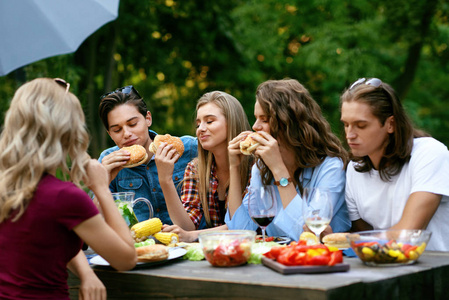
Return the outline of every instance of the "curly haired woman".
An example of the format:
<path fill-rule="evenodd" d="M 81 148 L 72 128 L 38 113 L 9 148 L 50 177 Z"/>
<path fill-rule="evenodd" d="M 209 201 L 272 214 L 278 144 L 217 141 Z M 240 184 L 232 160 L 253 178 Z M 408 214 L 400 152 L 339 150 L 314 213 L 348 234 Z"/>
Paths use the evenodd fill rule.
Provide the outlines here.
<path fill-rule="evenodd" d="M 339 232 L 349 230 L 350 223 L 344 198 L 345 186 L 345 173 L 344 166 L 347 159 L 347 153 L 339 140 L 332 132 L 329 124 L 322 114 L 321 109 L 304 86 L 294 79 L 283 80 L 269 80 L 259 85 L 256 92 L 256 101 L 254 111 L 256 120 L 252 128 L 261 135 L 252 138 L 261 145 L 255 150 L 255 154 L 258 159 L 252 170 L 250 188 L 266 185 L 276 185 L 277 213 L 274 219 L 266 229 L 269 236 L 287 236 L 294 240 L 298 240 L 300 235 L 303 231 L 304 225 L 302 214 L 302 195 L 305 187 L 315 187 L 329 190 L 334 211 L 330 227 L 326 228 L 326 233 L 333 231 Z M 233 192 L 239 189 L 238 182 L 231 182 L 230 193 L 229 211 L 226 222 L 230 229 L 256 229 L 257 225 L 251 220 L 248 211 L 248 194 L 242 199 L 240 195 Z M 239 148 L 239 142 L 249 133 L 243 133 L 231 141 L 229 148 L 232 155 L 241 155 Z M 231 178 L 236 175 L 231 174 Z"/>

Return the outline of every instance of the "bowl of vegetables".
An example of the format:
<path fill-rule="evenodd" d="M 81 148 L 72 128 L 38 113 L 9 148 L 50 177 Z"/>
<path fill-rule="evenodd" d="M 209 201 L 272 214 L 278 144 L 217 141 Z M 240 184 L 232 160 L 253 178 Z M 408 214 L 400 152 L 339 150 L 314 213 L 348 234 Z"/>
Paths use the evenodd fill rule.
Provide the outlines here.
<path fill-rule="evenodd" d="M 347 237 L 351 247 L 358 257 L 362 260 L 364 264 L 371 266 L 394 266 L 411 264 L 415 263 L 424 251 L 431 236 L 431 232 L 427 230 L 371 230 L 349 234 Z"/>
<path fill-rule="evenodd" d="M 255 241 L 256 232 L 249 230 L 224 230 L 222 231 L 213 231 L 203 232 L 199 234 L 199 241 L 205 257 L 212 266 L 221 267 L 231 267 L 246 264 L 251 255 L 251 248 Z"/>

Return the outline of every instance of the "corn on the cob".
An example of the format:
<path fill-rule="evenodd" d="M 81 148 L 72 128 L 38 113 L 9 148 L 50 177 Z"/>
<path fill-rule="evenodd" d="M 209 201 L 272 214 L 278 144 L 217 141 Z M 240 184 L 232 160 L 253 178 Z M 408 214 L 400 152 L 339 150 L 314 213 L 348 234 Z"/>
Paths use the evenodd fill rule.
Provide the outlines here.
<path fill-rule="evenodd" d="M 157 240 L 166 245 L 178 243 L 179 242 L 179 238 L 177 234 L 176 233 L 164 232 L 158 232 L 153 235 Z"/>
<path fill-rule="evenodd" d="M 131 232 L 132 236 L 136 242 L 139 242 L 145 239 L 149 236 L 162 230 L 162 223 L 160 219 L 158 218 L 151 218 L 151 219 L 141 222 L 140 222 L 136 224 L 131 227 Z"/>

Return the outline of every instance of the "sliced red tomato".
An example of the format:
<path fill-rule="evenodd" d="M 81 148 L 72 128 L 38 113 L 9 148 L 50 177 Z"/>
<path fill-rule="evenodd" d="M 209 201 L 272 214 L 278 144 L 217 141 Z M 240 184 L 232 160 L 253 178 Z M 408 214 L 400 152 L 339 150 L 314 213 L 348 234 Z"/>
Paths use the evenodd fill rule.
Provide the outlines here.
<path fill-rule="evenodd" d="M 242 243 L 239 241 L 228 244 L 224 243 L 219 245 L 213 250 L 206 251 L 205 255 L 207 259 L 212 265 L 217 266 L 231 266 L 240 265 L 246 263 L 251 253 L 251 244 L 247 243 Z"/>

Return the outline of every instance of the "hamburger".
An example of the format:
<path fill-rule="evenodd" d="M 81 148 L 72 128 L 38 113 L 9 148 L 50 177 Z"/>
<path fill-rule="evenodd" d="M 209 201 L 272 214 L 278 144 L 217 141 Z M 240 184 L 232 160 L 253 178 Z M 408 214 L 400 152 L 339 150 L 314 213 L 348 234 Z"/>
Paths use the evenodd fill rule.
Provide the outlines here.
<path fill-rule="evenodd" d="M 256 148 L 261 144 L 252 139 L 252 137 L 258 135 L 256 136 L 262 137 L 261 135 L 255 132 L 250 134 L 241 142 L 240 143 L 240 148 L 241 152 L 245 155 L 251 155 L 256 149 Z"/>
<path fill-rule="evenodd" d="M 144 246 L 136 248 L 137 256 L 137 261 L 140 262 L 153 262 L 165 260 L 169 257 L 169 251 L 167 246 L 160 244 L 156 244 L 152 245 Z"/>
<path fill-rule="evenodd" d="M 136 144 L 128 147 L 124 147 L 121 149 L 125 150 L 130 153 L 130 157 L 128 161 L 123 167 L 126 168 L 131 168 L 142 164 L 147 160 L 148 156 L 148 155 L 144 147 Z"/>
<path fill-rule="evenodd" d="M 153 141 L 150 145 L 148 150 L 154 154 L 156 154 L 157 149 L 160 145 L 160 144 L 164 142 L 168 144 L 170 144 L 175 148 L 179 155 L 181 157 L 184 151 L 184 146 L 182 141 L 179 137 L 171 136 L 170 134 L 166 134 L 164 135 L 156 135 L 156 136 Z"/>
<path fill-rule="evenodd" d="M 327 246 L 329 247 L 344 248 L 348 248 L 350 247 L 349 243 L 347 239 L 347 235 L 350 233 L 334 233 L 326 235 L 322 238 L 322 242 Z"/>

